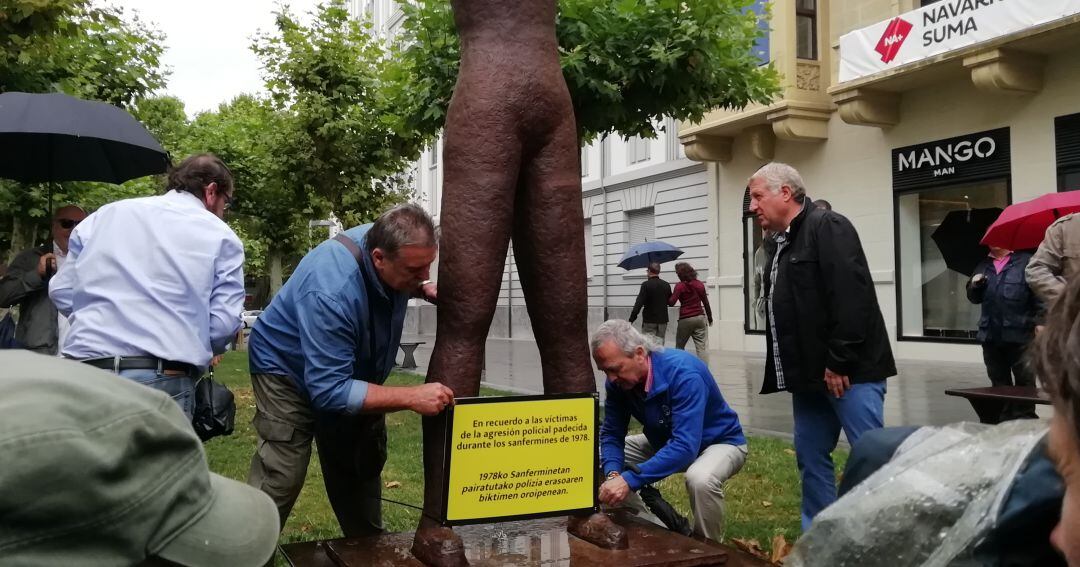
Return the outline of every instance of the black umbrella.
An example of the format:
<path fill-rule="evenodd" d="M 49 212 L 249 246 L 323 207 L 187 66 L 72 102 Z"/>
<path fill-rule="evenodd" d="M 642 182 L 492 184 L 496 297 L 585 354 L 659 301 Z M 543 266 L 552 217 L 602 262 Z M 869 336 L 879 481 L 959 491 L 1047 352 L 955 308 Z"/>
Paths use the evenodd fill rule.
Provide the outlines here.
<path fill-rule="evenodd" d="M 1003 211 L 999 208 L 984 208 L 949 211 L 931 236 L 941 254 L 948 268 L 970 277 L 976 266 L 988 253 L 988 248 L 979 243 L 988 228 Z"/>
<path fill-rule="evenodd" d="M 59 93 L 35 94 L 10 92 L 0 94 L 0 176 L 26 183 L 74 181 L 99 181 L 119 184 L 130 179 L 166 172 L 170 162 L 169 155 L 143 125 L 123 109 L 104 103 L 84 100 Z"/>

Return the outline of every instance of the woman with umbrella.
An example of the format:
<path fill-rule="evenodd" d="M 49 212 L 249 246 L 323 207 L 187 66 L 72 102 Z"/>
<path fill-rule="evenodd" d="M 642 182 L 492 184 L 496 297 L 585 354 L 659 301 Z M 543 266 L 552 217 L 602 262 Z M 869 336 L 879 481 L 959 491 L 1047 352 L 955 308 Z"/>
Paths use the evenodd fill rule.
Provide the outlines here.
<path fill-rule="evenodd" d="M 712 324 L 713 318 L 705 287 L 701 281 L 697 279 L 697 272 L 687 262 L 678 262 L 674 268 L 680 281 L 676 285 L 668 302 L 668 306 L 674 306 L 676 302 L 680 303 L 679 319 L 676 330 L 676 347 L 684 350 L 689 339 L 693 337 L 697 356 L 703 360 L 707 360 L 708 340 L 708 326 Z"/>
<path fill-rule="evenodd" d="M 996 246 L 989 246 L 990 254 L 977 265 L 967 286 L 967 296 L 971 302 L 982 306 L 978 329 L 977 340 L 981 343 L 988 376 L 993 386 L 1035 386 L 1035 380 L 1025 355 L 1028 345 L 1034 336 L 1034 329 L 1041 315 L 1042 306 L 1027 284 L 1025 271 L 1032 256 L 1031 252 L 1016 252 Z M 1004 406 L 999 421 L 1021 418 L 1036 418 L 1033 404 L 1011 403 Z"/>

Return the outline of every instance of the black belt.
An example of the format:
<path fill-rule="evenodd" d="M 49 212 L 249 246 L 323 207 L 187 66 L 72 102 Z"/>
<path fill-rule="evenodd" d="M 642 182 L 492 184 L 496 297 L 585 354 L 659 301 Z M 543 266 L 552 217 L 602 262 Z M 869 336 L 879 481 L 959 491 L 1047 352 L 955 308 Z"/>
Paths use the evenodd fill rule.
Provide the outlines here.
<path fill-rule="evenodd" d="M 187 363 L 163 360 L 155 357 L 141 356 L 127 356 L 125 357 L 113 357 L 81 360 L 80 362 L 99 368 L 116 372 L 125 370 L 152 369 L 159 372 L 166 371 L 179 371 L 196 378 L 200 374 L 195 366 Z"/>

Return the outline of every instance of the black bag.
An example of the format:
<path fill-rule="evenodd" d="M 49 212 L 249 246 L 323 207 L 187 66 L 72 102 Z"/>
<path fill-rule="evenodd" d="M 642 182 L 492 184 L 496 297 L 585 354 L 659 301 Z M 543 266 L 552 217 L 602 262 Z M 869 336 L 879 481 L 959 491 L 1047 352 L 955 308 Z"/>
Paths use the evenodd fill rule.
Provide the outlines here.
<path fill-rule="evenodd" d="M 196 382 L 194 390 L 194 408 L 192 422 L 193 428 L 202 441 L 206 441 L 220 435 L 231 435 L 234 430 L 236 408 L 233 394 L 227 387 L 213 380 L 213 369 L 211 368 L 208 375 L 201 378 Z"/>

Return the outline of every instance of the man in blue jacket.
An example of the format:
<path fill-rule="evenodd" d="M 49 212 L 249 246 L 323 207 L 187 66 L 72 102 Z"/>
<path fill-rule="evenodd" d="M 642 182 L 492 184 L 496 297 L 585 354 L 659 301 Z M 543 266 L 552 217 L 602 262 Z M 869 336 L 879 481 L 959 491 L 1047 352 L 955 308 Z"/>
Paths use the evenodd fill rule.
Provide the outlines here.
<path fill-rule="evenodd" d="M 453 392 L 443 384 L 431 383 L 413 387 L 382 386 L 393 366 L 403 327 L 407 300 L 415 294 L 434 301 L 437 289 L 427 280 L 436 252 L 436 233 L 429 215 L 416 205 L 401 205 L 383 214 L 372 224 L 353 228 L 322 244 L 306 255 L 256 323 L 248 344 L 256 412 L 253 422 L 259 440 L 252 462 L 247 483 L 266 492 L 276 503 L 282 528 L 302 488 L 310 458 L 312 440 L 317 441 L 327 494 L 346 538 L 381 532 L 381 471 L 386 459 L 385 413 L 407 409 L 423 415 L 436 415 L 453 402 Z"/>
<path fill-rule="evenodd" d="M 694 533 L 720 542 L 724 532 L 724 504 L 723 483 L 740 470 L 746 459 L 747 445 L 737 414 L 727 405 L 705 362 L 684 351 L 660 347 L 653 338 L 644 336 L 625 320 L 609 320 L 601 325 L 593 335 L 591 345 L 596 366 L 607 375 L 605 416 L 601 431 L 601 459 L 606 480 L 599 489 L 599 500 L 612 507 L 623 502 L 642 510 L 642 505 L 635 492 L 643 486 L 683 471 L 692 511 Z M 631 416 L 643 424 L 644 434 L 626 436 Z M 637 465 L 640 472 L 627 471 L 628 465 Z"/>
<path fill-rule="evenodd" d="M 1036 386 L 1035 377 L 1026 358 L 1029 343 L 1034 338 L 1036 326 L 1041 318 L 1043 309 L 1042 303 L 1028 286 L 1025 271 L 1032 257 L 1032 252 L 1016 252 L 998 247 L 989 247 L 990 255 L 977 264 L 967 285 L 967 297 L 973 304 L 981 304 L 981 314 L 978 325 L 977 340 L 981 343 L 988 376 L 993 386 Z M 993 418 L 993 423 L 1020 418 L 1037 418 L 1034 403 L 1007 403 L 1002 405 L 1001 413 Z"/>

